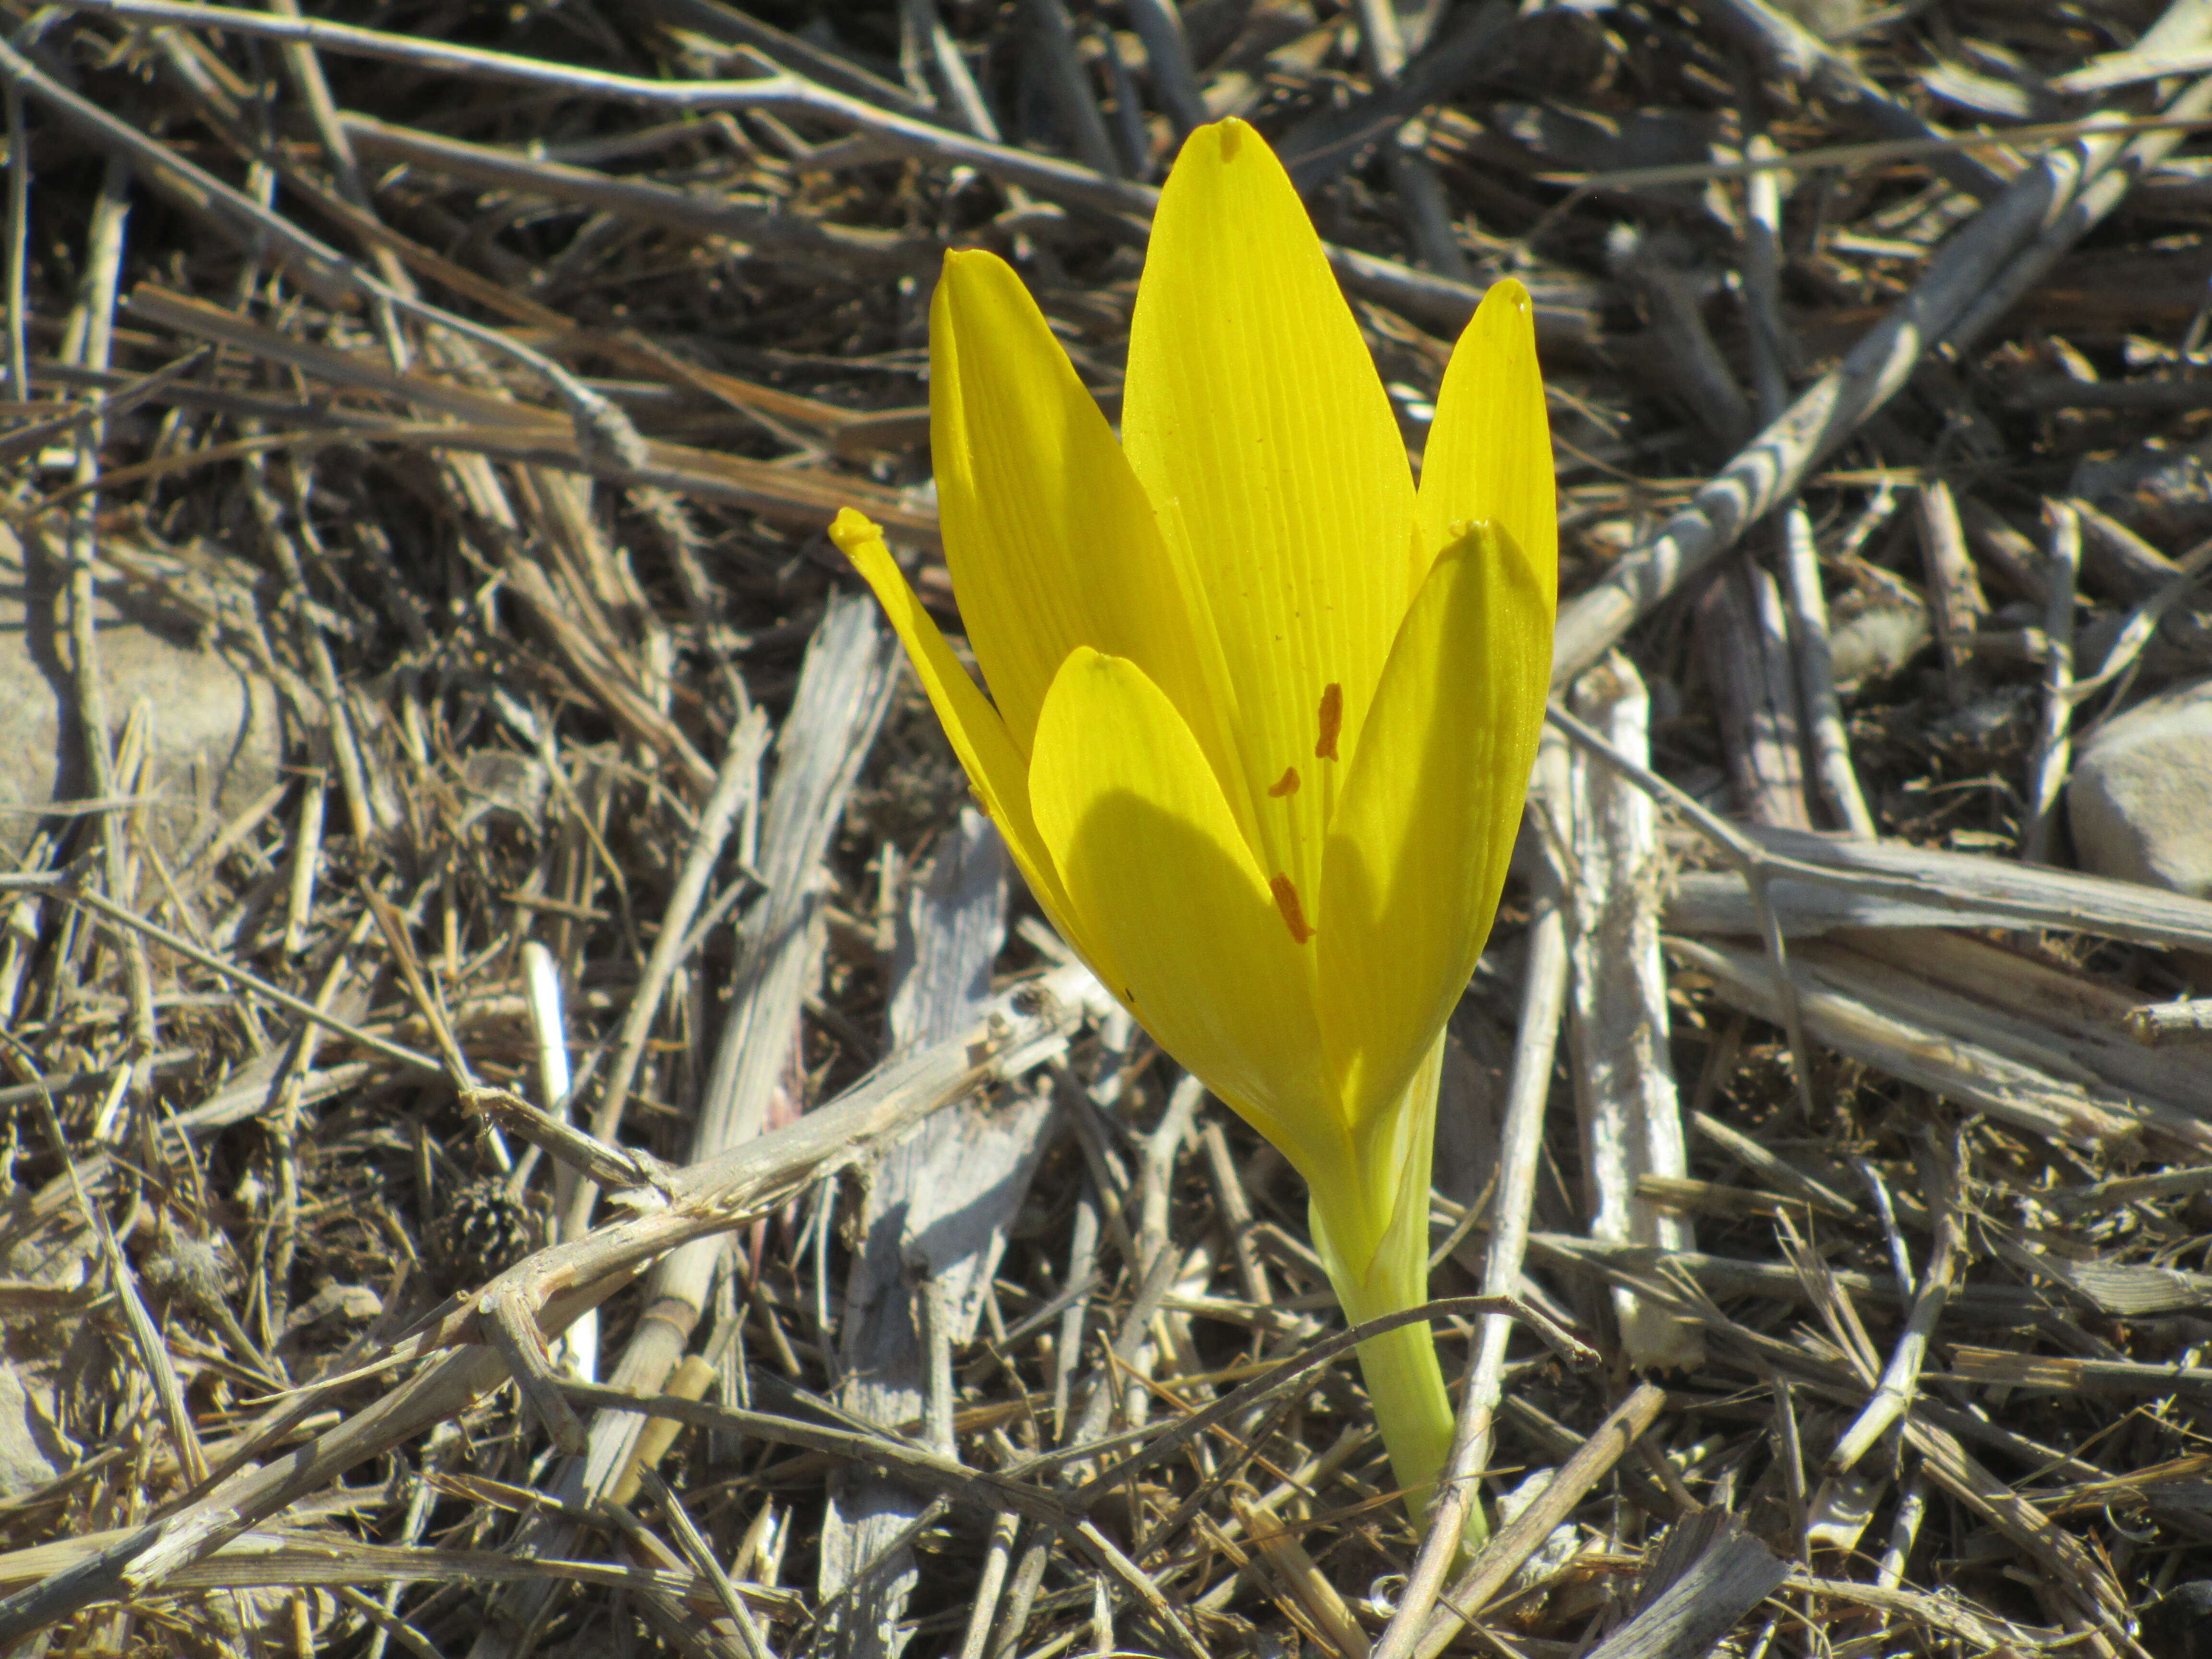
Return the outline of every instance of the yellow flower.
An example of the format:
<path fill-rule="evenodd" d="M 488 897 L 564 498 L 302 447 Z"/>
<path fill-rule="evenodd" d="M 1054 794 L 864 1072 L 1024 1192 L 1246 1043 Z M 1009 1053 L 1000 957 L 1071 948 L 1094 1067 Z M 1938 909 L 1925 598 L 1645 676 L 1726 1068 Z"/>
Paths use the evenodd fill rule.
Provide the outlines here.
<path fill-rule="evenodd" d="M 1133 321 L 1120 444 L 1014 272 L 988 252 L 950 254 L 932 307 L 932 435 L 945 555 L 988 700 L 957 661 L 868 521 L 848 508 L 831 531 L 889 611 L 981 801 L 1053 922 L 1164 1048 L 1282 1151 L 1310 1183 L 1313 1237 L 1349 1318 L 1357 1323 L 1425 1300 L 1429 1173 L 1442 1032 L 1487 936 L 1514 840 L 1546 697 L 1557 577 L 1553 464 L 1527 292 L 1515 281 L 1494 286 L 1458 343 L 1443 382 L 1418 492 L 1385 390 L 1284 169 L 1254 130 L 1233 119 L 1194 131 L 1163 191 Z M 1364 1344 L 1360 1356 L 1396 1476 L 1419 1507 L 1449 1446 L 1452 1419 L 1429 1333 L 1418 1324 Z"/>

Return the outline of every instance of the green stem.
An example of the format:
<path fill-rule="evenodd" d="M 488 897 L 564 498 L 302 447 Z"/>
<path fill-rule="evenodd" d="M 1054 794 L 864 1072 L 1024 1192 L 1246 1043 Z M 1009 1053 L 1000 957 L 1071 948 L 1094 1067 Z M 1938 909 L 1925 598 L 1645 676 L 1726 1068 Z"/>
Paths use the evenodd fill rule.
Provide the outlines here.
<path fill-rule="evenodd" d="M 1399 1486 L 1406 1491 L 1407 1507 L 1418 1522 L 1426 1516 L 1435 1483 L 1450 1454 L 1455 1423 L 1430 1329 L 1424 1323 L 1404 1326 L 1358 1345 L 1358 1355 L 1376 1418 Z M 1365 1313 L 1370 1318 L 1395 1310 L 1373 1309 Z"/>
<path fill-rule="evenodd" d="M 1426 1300 L 1430 1176 L 1442 1048 L 1440 1039 L 1394 1109 L 1358 1138 L 1343 1167 L 1308 1174 L 1312 1194 L 1311 1232 L 1349 1322 L 1356 1325 L 1418 1306 Z M 1455 1439 L 1455 1418 L 1428 1326 L 1406 1325 L 1362 1343 L 1358 1351 L 1378 1428 L 1415 1523 L 1423 1523 Z M 1471 1505 L 1464 1530 L 1467 1547 L 1478 1547 L 1487 1533 L 1480 1503 Z"/>

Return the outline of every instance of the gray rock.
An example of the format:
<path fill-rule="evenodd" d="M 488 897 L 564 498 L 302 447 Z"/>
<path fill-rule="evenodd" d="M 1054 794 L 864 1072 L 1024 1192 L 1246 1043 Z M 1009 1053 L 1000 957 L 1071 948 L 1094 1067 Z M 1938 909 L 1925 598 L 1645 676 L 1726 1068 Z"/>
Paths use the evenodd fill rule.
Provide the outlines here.
<path fill-rule="evenodd" d="M 49 1380 L 13 1362 L 0 1362 L 0 1500 L 12 1500 L 48 1486 L 80 1455 L 56 1425 L 56 1410 Z"/>
<path fill-rule="evenodd" d="M 2212 897 L 2212 678 L 2174 688 L 2109 722 L 2077 753 L 2068 792 L 2069 812 L 2079 862 L 2087 871 L 2203 897 Z"/>
<path fill-rule="evenodd" d="M 2154 1659 L 2212 1659 L 2212 1581 L 2199 1580 L 2183 1583 L 2145 1609 L 2142 1614 L 2140 1641 Z"/>
<path fill-rule="evenodd" d="M 467 820 L 507 817 L 533 827 L 540 823 L 550 781 L 543 763 L 531 757 L 494 748 L 472 751 L 462 763 L 462 781 L 471 798 Z"/>
<path fill-rule="evenodd" d="M 156 608 L 126 600 L 127 610 L 103 595 L 97 611 L 97 647 L 110 719 L 116 736 L 141 702 L 150 712 L 150 761 L 139 793 L 155 797 L 142 819 L 166 857 L 198 840 L 275 783 L 283 746 L 279 697 L 264 678 L 214 647 L 196 642 L 191 625 L 162 617 Z M 69 659 L 65 577 L 53 563 L 0 526 L 0 863 L 13 865 L 39 824 L 38 809 L 90 794 L 76 722 L 76 690 Z"/>

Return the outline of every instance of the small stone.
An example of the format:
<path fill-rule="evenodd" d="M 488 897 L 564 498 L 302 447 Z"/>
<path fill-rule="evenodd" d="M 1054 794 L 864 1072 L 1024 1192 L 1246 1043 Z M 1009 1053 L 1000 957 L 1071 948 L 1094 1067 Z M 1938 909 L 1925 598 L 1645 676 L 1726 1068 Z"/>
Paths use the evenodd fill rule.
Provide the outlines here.
<path fill-rule="evenodd" d="M 550 782 L 544 765 L 531 757 L 488 748 L 471 754 L 462 765 L 463 781 L 472 799 L 468 809 L 468 819 L 507 817 L 535 830 L 539 824 Z"/>
<path fill-rule="evenodd" d="M 211 832 L 276 782 L 283 737 L 277 696 L 267 680 L 212 647 L 194 643 L 187 626 L 171 627 L 134 598 L 120 607 L 104 594 L 96 602 L 97 654 L 113 736 L 142 702 L 151 709 L 151 762 L 137 793 L 154 798 L 141 818 L 167 855 Z M 69 612 L 64 579 L 44 558 L 30 557 L 14 533 L 0 527 L 0 806 L 40 807 L 89 794 L 76 715 L 76 688 L 69 659 Z M 13 862 L 38 826 L 36 815 L 0 811 L 0 855 Z"/>
<path fill-rule="evenodd" d="M 2107 723 L 2077 752 L 2068 791 L 2069 814 L 2079 861 L 2085 871 L 2212 899 L 2212 679 L 2203 679 L 2170 690 Z"/>
<path fill-rule="evenodd" d="M 56 1426 L 59 1411 L 52 1395 L 52 1380 L 43 1368 L 33 1369 L 14 1361 L 0 1361 L 0 1501 L 13 1500 L 47 1486 L 79 1461 L 82 1455 Z"/>
<path fill-rule="evenodd" d="M 335 1318 L 353 1324 L 365 1323 L 378 1317 L 383 1312 L 383 1301 L 375 1291 L 365 1286 L 327 1281 L 311 1298 L 289 1310 L 285 1319 L 285 1335 L 289 1336 L 320 1321 Z"/>
<path fill-rule="evenodd" d="M 2140 1642 L 2153 1659 L 2212 1659 L 2212 1579 L 2184 1583 L 2144 1610 L 2141 1619 Z"/>

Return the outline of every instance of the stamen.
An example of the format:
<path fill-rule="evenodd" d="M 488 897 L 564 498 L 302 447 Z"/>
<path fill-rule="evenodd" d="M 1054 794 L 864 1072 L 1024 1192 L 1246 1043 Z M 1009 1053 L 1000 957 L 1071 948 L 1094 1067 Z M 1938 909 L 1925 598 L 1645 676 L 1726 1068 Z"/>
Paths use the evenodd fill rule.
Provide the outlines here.
<path fill-rule="evenodd" d="M 1300 779 L 1296 767 L 1288 768 L 1280 779 L 1267 789 L 1270 798 L 1281 799 L 1296 793 L 1300 785 Z"/>
<path fill-rule="evenodd" d="M 1338 759 L 1338 739 L 1343 716 L 1343 693 L 1340 683 L 1330 683 L 1324 689 L 1319 706 L 1319 735 L 1315 751 L 1317 758 L 1334 761 Z"/>
<path fill-rule="evenodd" d="M 1298 893 L 1290 878 L 1285 875 L 1278 875 L 1270 881 L 1270 890 L 1296 944 L 1304 944 L 1312 938 L 1315 931 L 1306 921 Z"/>

